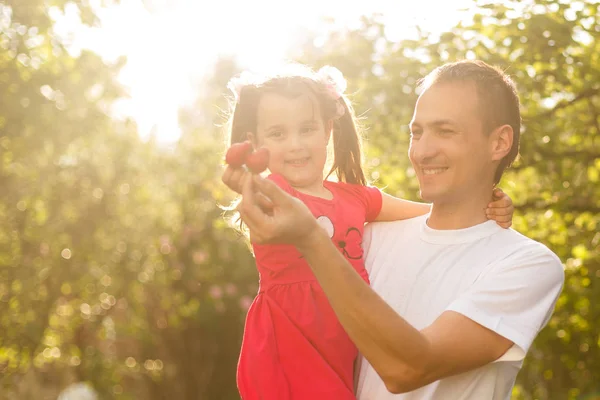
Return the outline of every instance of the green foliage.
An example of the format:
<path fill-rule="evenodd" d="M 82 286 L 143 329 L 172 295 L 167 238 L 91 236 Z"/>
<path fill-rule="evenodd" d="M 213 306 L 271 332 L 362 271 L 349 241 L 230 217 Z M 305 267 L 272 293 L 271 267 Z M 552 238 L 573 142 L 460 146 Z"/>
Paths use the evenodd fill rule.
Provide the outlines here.
<path fill-rule="evenodd" d="M 514 392 L 514 399 L 575 399 L 600 392 L 600 306 L 596 300 L 600 295 L 600 79 L 600 7 L 595 1 L 563 2 L 549 1 L 538 2 L 505 2 L 501 5 L 481 3 L 479 11 L 470 23 L 464 23 L 436 38 L 422 31 L 420 38 L 399 43 L 386 40 L 384 27 L 376 18 L 364 19 L 362 27 L 355 31 L 333 34 L 322 48 L 308 47 L 302 59 L 314 65 L 330 64 L 338 66 L 349 79 L 359 110 L 366 113 L 367 163 L 372 180 L 392 194 L 417 199 L 418 186 L 406 155 L 409 139 L 408 125 L 416 98 L 415 83 L 432 69 L 446 62 L 469 58 L 477 58 L 505 69 L 516 80 L 523 107 L 524 128 L 522 132 L 520 158 L 504 177 L 500 185 L 516 202 L 515 229 L 545 244 L 559 255 L 567 267 L 565 288 L 549 325 L 539 336 L 525 363 Z"/>
<path fill-rule="evenodd" d="M 219 181 L 222 145 L 210 135 L 190 131 L 172 150 L 140 141 L 133 123 L 112 121 L 107 114 L 112 102 L 124 95 L 114 80 L 121 65 L 107 66 L 92 52 L 72 57 L 53 36 L 51 22 L 41 2 L 0 3 L 0 189 L 0 398 L 56 398 L 57 391 L 73 381 L 90 381 L 102 398 L 143 399 L 164 398 L 235 398 L 237 394 L 234 380 L 243 320 L 252 293 L 256 291 L 256 275 L 245 243 L 223 224 L 218 204 L 231 201 Z M 86 2 L 79 2 L 80 11 L 87 10 Z"/>
<path fill-rule="evenodd" d="M 51 398 L 72 381 L 89 381 L 103 398 L 132 399 L 236 399 L 235 370 L 246 308 L 256 289 L 256 273 L 245 243 L 225 224 L 219 204 L 227 204 L 232 198 L 219 180 L 224 137 L 214 122 L 223 123 L 225 83 L 238 68 L 233 60 L 222 60 L 199 92 L 197 105 L 181 112 L 183 138 L 170 149 L 139 140 L 134 123 L 113 121 L 107 114 L 113 101 L 124 95 L 114 78 L 123 62 L 107 66 L 93 53 L 71 56 L 53 34 L 47 7 L 77 7 L 84 23 L 96 23 L 88 1 L 0 0 L 0 398 Z M 443 62 L 476 57 L 506 69 L 518 83 L 525 116 L 520 159 L 500 183 L 516 202 L 515 229 L 548 245 L 565 262 L 567 279 L 554 316 L 529 353 L 514 392 L 514 399 L 575 399 L 600 391 L 600 304 L 600 215 L 600 10 L 593 0 L 568 3 L 548 0 L 480 4 L 473 20 L 437 37 L 421 32 L 418 38 L 396 42 L 386 39 L 386 27 L 375 18 L 365 18 L 357 30 L 332 33 L 321 48 L 307 42 L 298 58 L 315 66 L 334 64 L 347 76 L 357 112 L 364 117 L 368 174 L 377 185 L 398 196 L 417 199 L 418 187 L 406 155 L 409 138 L 407 126 L 414 109 L 416 81 Z"/>

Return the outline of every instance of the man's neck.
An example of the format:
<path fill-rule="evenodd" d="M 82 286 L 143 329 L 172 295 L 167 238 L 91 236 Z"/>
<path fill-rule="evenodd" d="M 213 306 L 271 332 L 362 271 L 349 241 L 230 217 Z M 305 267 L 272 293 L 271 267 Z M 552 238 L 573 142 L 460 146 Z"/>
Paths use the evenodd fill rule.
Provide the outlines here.
<path fill-rule="evenodd" d="M 488 204 L 491 200 L 491 189 L 488 195 L 484 195 L 474 196 L 468 199 L 461 199 L 460 201 L 446 202 L 447 203 L 433 202 L 431 212 L 426 224 L 432 229 L 445 230 L 463 229 L 474 226 L 487 221 L 485 210 Z"/>

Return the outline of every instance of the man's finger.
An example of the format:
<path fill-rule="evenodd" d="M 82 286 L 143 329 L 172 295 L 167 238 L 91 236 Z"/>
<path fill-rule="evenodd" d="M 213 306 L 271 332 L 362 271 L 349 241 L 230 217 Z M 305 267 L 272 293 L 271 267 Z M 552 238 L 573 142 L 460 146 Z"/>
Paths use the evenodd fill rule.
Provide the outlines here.
<path fill-rule="evenodd" d="M 256 199 L 258 193 L 255 193 L 254 182 L 251 175 L 247 174 L 244 178 L 242 184 L 242 200 L 239 205 L 238 209 L 243 220 L 251 231 L 255 231 L 255 235 L 266 226 L 268 222 L 266 219 L 268 216 L 260 207 Z"/>
<path fill-rule="evenodd" d="M 234 168 L 230 166 L 227 166 L 221 178 L 223 182 L 231 189 L 239 194 L 242 194 L 242 183 L 245 178 L 250 176 L 250 173 L 243 168 Z M 272 210 L 273 206 L 272 201 L 262 193 L 258 193 L 255 200 L 260 207 L 266 210 Z"/>
<path fill-rule="evenodd" d="M 231 179 L 231 176 L 233 172 L 233 168 L 232 167 L 228 165 L 223 173 L 222 177 L 221 178 L 222 182 L 226 185 L 229 186 L 228 184 Z"/>
<path fill-rule="evenodd" d="M 241 181 L 246 173 L 246 171 L 242 168 L 234 168 L 228 165 L 221 178 L 224 184 L 237 193 L 241 193 Z"/>
<path fill-rule="evenodd" d="M 273 205 L 281 205 L 290 200 L 290 196 L 284 191 L 280 188 L 272 181 L 261 177 L 257 175 L 253 177 L 253 179 L 257 188 L 259 192 L 263 194 L 272 201 Z"/>
<path fill-rule="evenodd" d="M 236 190 L 238 193 L 241 192 L 241 183 L 242 179 L 246 173 L 246 171 L 242 168 L 235 168 L 232 173 L 231 176 L 231 181 L 237 190 Z"/>
<path fill-rule="evenodd" d="M 259 192 L 256 193 L 256 201 L 259 206 L 268 214 L 273 211 L 273 204 L 271 200 L 263 194 Z"/>

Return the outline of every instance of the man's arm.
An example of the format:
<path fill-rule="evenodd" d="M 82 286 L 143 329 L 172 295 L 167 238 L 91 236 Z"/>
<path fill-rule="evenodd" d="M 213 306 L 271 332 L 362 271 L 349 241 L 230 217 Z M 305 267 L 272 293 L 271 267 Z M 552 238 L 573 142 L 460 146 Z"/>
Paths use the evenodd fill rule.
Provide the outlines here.
<path fill-rule="evenodd" d="M 445 312 L 430 326 L 421 331 L 414 328 L 401 317 L 365 283 L 335 247 L 327 240 L 324 232 L 316 230 L 309 240 L 297 247 L 310 265 L 324 290 L 340 321 L 360 351 L 380 376 L 391 393 L 399 393 L 411 391 L 441 378 L 474 369 L 497 359 L 513 345 L 511 341 L 455 312 Z"/>
<path fill-rule="evenodd" d="M 510 336 L 525 352 L 543 321 L 539 309 L 532 307 L 522 310 L 525 305 L 541 305 L 544 312 L 552 305 L 562 286 L 562 268 L 557 260 L 551 258 L 552 268 L 547 267 L 547 259 L 542 263 L 527 258 L 530 251 L 524 252 L 525 256 L 519 263 L 529 269 L 527 277 L 510 270 L 486 280 L 490 284 L 479 288 L 452 306 L 431 325 L 421 331 L 414 328 L 401 317 L 365 283 L 332 243 L 304 204 L 280 190 L 276 185 L 261 178 L 255 178 L 244 181 L 240 213 L 250 229 L 252 240 L 257 243 L 283 243 L 294 244 L 308 261 L 339 319 L 359 350 L 381 377 L 390 392 L 397 393 L 410 391 L 442 378 L 474 369 L 497 359 L 511 347 L 512 341 L 504 336 Z M 487 328 L 498 330 L 499 318 L 493 321 L 493 312 L 485 319 L 486 311 L 495 310 L 489 304 L 496 305 L 499 300 L 505 310 L 517 316 L 515 326 L 501 325 L 503 336 Z M 274 202 L 272 212 L 263 212 L 256 199 L 255 188 Z M 525 336 L 514 333 L 520 330 L 527 330 Z M 529 282 L 535 282 L 534 286 L 528 286 Z"/>

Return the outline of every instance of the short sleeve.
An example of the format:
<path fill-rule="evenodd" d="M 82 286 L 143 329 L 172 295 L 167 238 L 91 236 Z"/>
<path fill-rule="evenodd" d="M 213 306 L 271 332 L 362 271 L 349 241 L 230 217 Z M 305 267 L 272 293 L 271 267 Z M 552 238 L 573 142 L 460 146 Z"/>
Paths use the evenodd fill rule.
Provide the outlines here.
<path fill-rule="evenodd" d="M 449 305 L 448 310 L 458 312 L 513 342 L 518 348 L 514 347 L 498 361 L 505 361 L 523 359 L 536 336 L 549 320 L 564 283 L 564 272 L 561 262 L 551 251 L 541 244 L 532 241 L 500 261 L 485 273 L 480 276 L 466 292 Z"/>
<path fill-rule="evenodd" d="M 373 222 L 378 216 L 382 208 L 382 193 L 379 189 L 375 187 L 356 184 L 351 184 L 343 182 L 338 182 L 324 181 L 328 188 L 347 198 L 351 198 L 355 201 L 359 202 L 361 208 L 360 213 L 365 215 L 365 222 Z"/>
<path fill-rule="evenodd" d="M 381 211 L 382 205 L 382 193 L 378 188 L 369 186 L 360 186 L 361 198 L 365 206 L 366 214 L 365 212 L 366 222 L 373 222 L 377 217 Z"/>
<path fill-rule="evenodd" d="M 365 257 L 364 260 L 366 269 L 370 276 L 373 277 L 373 260 L 375 256 L 375 249 L 373 249 L 374 245 L 373 240 L 373 224 L 366 224 L 363 235 L 362 246 Z"/>

